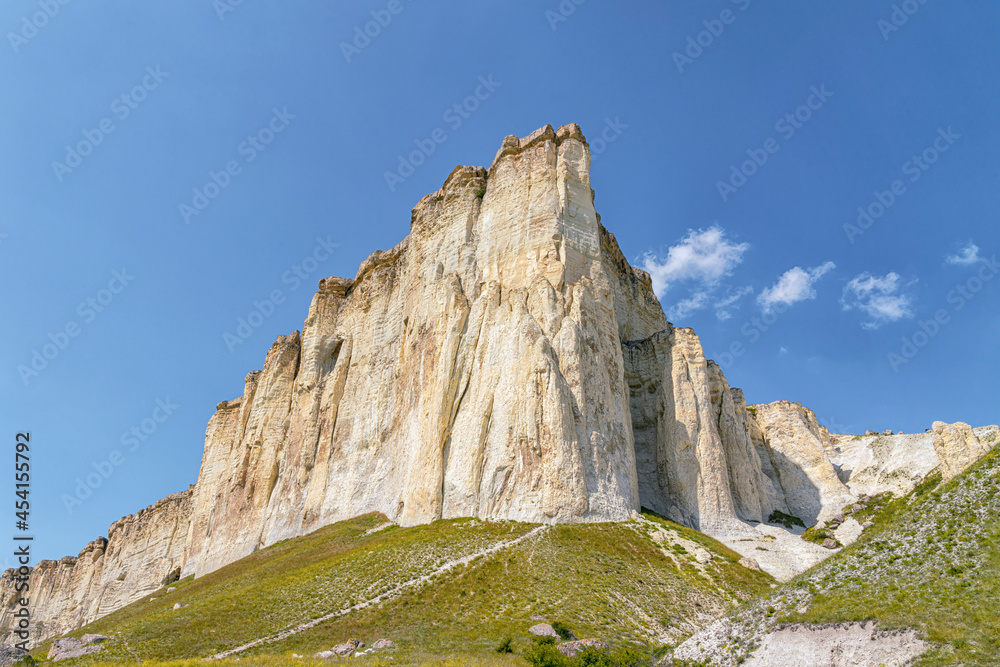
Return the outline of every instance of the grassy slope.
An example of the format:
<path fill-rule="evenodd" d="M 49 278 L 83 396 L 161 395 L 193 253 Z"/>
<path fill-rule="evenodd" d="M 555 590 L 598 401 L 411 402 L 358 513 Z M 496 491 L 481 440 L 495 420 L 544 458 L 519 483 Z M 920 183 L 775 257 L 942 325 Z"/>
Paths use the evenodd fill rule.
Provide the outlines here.
<path fill-rule="evenodd" d="M 526 631 L 534 614 L 568 623 L 579 636 L 598 636 L 615 641 L 653 645 L 689 633 L 693 628 L 768 587 L 771 577 L 737 566 L 738 555 L 706 536 L 647 514 L 645 520 L 618 524 L 554 525 L 539 536 L 447 572 L 376 606 L 352 612 L 282 641 L 247 651 L 243 664 L 253 655 L 300 653 L 310 655 L 354 636 L 369 644 L 384 636 L 400 645 L 392 664 L 464 657 L 499 665 L 518 664 L 519 658 L 497 656 L 493 649 L 504 636 L 512 636 L 518 653 L 528 646 Z M 365 533 L 385 521 L 377 514 L 332 525 L 306 536 L 282 542 L 199 579 L 181 581 L 174 592 L 161 591 L 70 634 L 95 632 L 111 636 L 100 660 L 172 659 L 204 657 L 373 597 L 410 578 L 430 573 L 443 563 L 532 530 L 529 524 L 464 520 L 439 521 L 429 525 Z M 708 565 L 698 566 L 693 553 L 700 546 L 715 556 Z M 667 535 L 665 544 L 657 544 L 650 535 Z M 174 612 L 174 603 L 189 605 Z M 47 645 L 34 653 L 43 656 Z"/>
<path fill-rule="evenodd" d="M 1000 448 L 996 448 L 964 474 L 939 487 L 940 474 L 932 475 L 912 495 L 889 504 L 859 542 L 804 575 L 791 585 L 815 594 L 806 614 L 792 613 L 783 620 L 817 623 L 878 619 L 884 628 L 915 628 L 937 646 L 922 658 L 920 665 L 964 664 L 969 665 L 997 665 L 1000 648 Z"/>
<path fill-rule="evenodd" d="M 933 647 L 916 663 L 925 667 L 954 664 L 992 666 L 1000 664 L 1000 488 L 1000 446 L 962 474 L 942 486 L 940 473 L 935 471 L 908 496 L 893 500 L 869 519 L 874 522 L 854 544 L 781 587 L 737 610 L 713 637 L 699 637 L 706 664 L 739 665 L 758 645 L 761 637 L 785 622 L 817 624 L 877 620 L 883 630 L 915 628 Z"/>

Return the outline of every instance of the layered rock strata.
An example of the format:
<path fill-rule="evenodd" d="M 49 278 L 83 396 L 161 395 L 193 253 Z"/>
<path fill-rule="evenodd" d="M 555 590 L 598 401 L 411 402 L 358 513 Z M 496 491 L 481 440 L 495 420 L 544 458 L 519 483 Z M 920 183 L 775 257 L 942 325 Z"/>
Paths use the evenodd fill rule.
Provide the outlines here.
<path fill-rule="evenodd" d="M 184 556 L 191 511 L 191 489 L 167 497 L 133 515 L 126 516 L 110 525 L 107 538 L 101 537 L 91 542 L 75 557 L 41 561 L 31 569 L 27 596 L 30 601 L 32 641 L 38 642 L 81 626 L 143 597 L 179 575 Z M 14 569 L 7 569 L 0 580 L 0 593 L 5 604 L 0 605 L 0 639 L 13 643 L 9 631 L 17 625 L 12 613 L 18 608 L 9 603 L 18 593 L 19 574 Z"/>
<path fill-rule="evenodd" d="M 462 516 L 535 522 L 621 521 L 644 507 L 721 538 L 748 534 L 778 511 L 815 523 L 854 499 L 835 441 L 807 408 L 786 402 L 751 407 L 704 352 L 694 331 L 669 324 L 645 273 L 631 266 L 594 209 L 589 147 L 576 124 L 505 139 L 490 168 L 458 167 L 412 210 L 410 234 L 391 250 L 374 252 L 351 278 L 322 279 L 301 332 L 279 337 L 268 352 L 262 370 L 248 374 L 242 397 L 220 403 L 208 426 L 198 481 L 191 489 L 112 525 L 108 538 L 93 542 L 75 559 L 42 562 L 29 574 L 37 640 L 67 631 L 150 593 L 174 574 L 201 576 L 278 541 L 360 514 L 379 511 L 403 526 Z M 0 584 L 6 600 L 12 595 L 16 576 L 9 570 Z M 8 609 L 0 624 L 11 626 Z"/>

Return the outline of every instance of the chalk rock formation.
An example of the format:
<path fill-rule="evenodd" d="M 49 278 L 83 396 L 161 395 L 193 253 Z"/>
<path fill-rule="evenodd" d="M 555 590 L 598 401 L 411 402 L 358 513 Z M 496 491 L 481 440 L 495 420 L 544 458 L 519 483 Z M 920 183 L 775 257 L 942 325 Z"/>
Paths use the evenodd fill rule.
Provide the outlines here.
<path fill-rule="evenodd" d="M 201 473 L 195 491 L 184 573 L 203 574 L 275 541 L 365 512 L 378 511 L 403 525 L 461 516 L 542 522 L 625 520 L 642 505 L 704 530 L 741 527 L 740 519 L 766 520 L 778 494 L 761 470 L 741 393 L 730 389 L 718 367 L 707 361 L 697 336 L 690 329 L 675 329 L 666 319 L 645 273 L 632 268 L 595 211 L 589 177 L 589 149 L 577 125 L 546 127 L 525 138 L 507 137 L 489 170 L 458 166 L 438 191 L 423 198 L 413 210 L 410 235 L 392 250 L 372 254 L 352 280 L 333 278 L 321 282 L 301 335 L 282 336 L 269 352 L 262 371 L 248 376 L 243 397 L 221 404 L 209 426 Z"/>
<path fill-rule="evenodd" d="M 490 168 L 459 166 L 412 210 L 410 234 L 392 249 L 373 253 L 351 279 L 334 277 L 321 280 L 301 332 L 279 337 L 267 353 L 262 370 L 247 374 L 243 396 L 219 403 L 209 423 L 197 484 L 115 524 L 76 558 L 42 562 L 29 573 L 35 642 L 77 627 L 155 591 L 171 576 L 203 575 L 276 542 L 364 513 L 380 512 L 402 526 L 464 516 L 537 522 L 620 521 L 645 507 L 735 544 L 778 510 L 811 522 L 834 514 L 854 498 L 830 460 L 841 453 L 810 410 L 785 402 L 747 408 L 742 391 L 729 386 L 718 365 L 708 360 L 694 331 L 669 324 L 645 272 L 632 267 L 594 209 L 589 148 L 578 126 L 544 127 L 524 138 L 506 137 Z M 0 581 L 0 594 L 11 600 L 17 576 L 9 570 Z M 10 639 L 11 609 L 0 606 L 0 632 Z"/>
<path fill-rule="evenodd" d="M 190 490 L 167 497 L 133 515 L 126 516 L 110 525 L 107 538 L 102 537 L 90 543 L 75 557 L 65 557 L 58 561 L 44 560 L 32 568 L 28 578 L 30 607 L 32 614 L 32 640 L 37 642 L 81 626 L 139 599 L 160 587 L 171 573 L 182 565 L 190 514 Z M 11 628 L 17 626 L 13 614 L 16 609 L 5 603 L 0 608 L 0 640 L 12 643 Z M 8 602 L 14 595 L 19 576 L 16 570 L 7 569 L 0 580 L 0 594 Z"/>
<path fill-rule="evenodd" d="M 801 519 L 808 525 L 831 518 L 845 505 L 855 501 L 855 497 L 840 479 L 830 460 L 834 447 L 827 430 L 819 424 L 813 412 L 797 403 L 780 401 L 770 404 L 754 406 L 764 448 L 770 455 L 770 462 L 789 513 Z"/>
<path fill-rule="evenodd" d="M 940 460 L 943 481 L 947 481 L 959 474 L 980 458 L 989 449 L 985 444 L 981 443 L 971 426 L 963 422 L 957 422 L 952 424 L 936 421 L 932 423 L 933 437 L 933 446 Z"/>
<path fill-rule="evenodd" d="M 758 453 L 751 441 L 749 420 L 742 392 L 729 387 L 718 366 L 705 358 L 700 342 L 692 330 L 677 328 L 665 323 L 666 328 L 643 340 L 625 342 L 625 363 L 632 396 L 632 422 L 642 505 L 679 522 L 712 534 L 745 528 L 740 520 L 765 521 L 778 502 L 773 484 L 763 472 Z"/>
<path fill-rule="evenodd" d="M 830 434 L 834 449 L 830 457 L 839 477 L 855 496 L 868 495 L 872 496 L 888 491 L 898 496 L 906 495 L 930 472 L 941 463 L 933 444 L 932 433 L 886 435 L 877 434 L 872 436 Z"/>
<path fill-rule="evenodd" d="M 440 190 L 423 198 L 413 210 L 410 235 L 390 251 L 373 253 L 352 280 L 330 279 L 320 285 L 302 332 L 279 339 L 269 352 L 262 371 L 248 376 L 243 397 L 221 404 L 209 427 L 201 474 L 193 496 L 193 512 L 185 572 L 202 574 L 281 539 L 366 512 L 379 511 L 404 526 L 458 515 L 537 521 L 624 520 L 638 505 L 638 489 L 616 305 L 617 270 L 627 270 L 626 282 L 639 282 L 630 267 L 608 266 L 603 245 L 610 243 L 598 222 L 589 181 L 589 151 L 577 125 L 546 127 L 523 139 L 506 138 L 491 168 L 456 167 Z M 657 304 L 647 284 L 641 284 L 648 305 Z"/>

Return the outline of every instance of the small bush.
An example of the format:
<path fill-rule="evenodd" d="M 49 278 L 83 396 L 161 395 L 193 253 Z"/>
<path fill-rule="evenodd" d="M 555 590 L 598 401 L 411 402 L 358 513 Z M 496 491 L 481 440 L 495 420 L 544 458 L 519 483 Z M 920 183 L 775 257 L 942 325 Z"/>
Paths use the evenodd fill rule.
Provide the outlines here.
<path fill-rule="evenodd" d="M 553 621 L 552 626 L 561 639 L 566 640 L 570 640 L 575 638 L 574 634 L 571 630 L 568 625 L 560 621 Z"/>
<path fill-rule="evenodd" d="M 535 644 L 524 653 L 524 658 L 534 667 L 573 667 L 574 661 L 561 653 L 555 646 L 555 639 L 552 637 L 541 637 L 536 640 Z"/>
<path fill-rule="evenodd" d="M 484 196 L 486 192 L 486 188 L 480 188 L 476 193 L 476 197 L 480 199 L 482 199 Z"/>
<path fill-rule="evenodd" d="M 584 649 L 571 664 L 583 667 L 652 667 L 654 663 L 652 657 L 644 652 L 632 647 L 622 647 L 609 652 L 591 648 Z"/>
<path fill-rule="evenodd" d="M 776 510 L 768 517 L 768 523 L 783 525 L 790 530 L 795 526 L 806 527 L 802 520 L 795 516 L 791 515 Z"/>
<path fill-rule="evenodd" d="M 524 654 L 525 659 L 535 667 L 652 667 L 654 663 L 652 657 L 644 651 L 631 647 L 620 647 L 610 651 L 589 647 L 580 652 L 575 658 L 570 658 L 562 654 L 556 647 L 554 643 L 554 638 L 548 637 L 537 639 L 535 645 Z"/>
<path fill-rule="evenodd" d="M 836 538 L 832 531 L 825 529 L 819 529 L 814 526 L 806 530 L 801 536 L 802 539 L 818 544 L 822 545 L 826 539 L 833 539 L 839 548 L 843 546 Z"/>
<path fill-rule="evenodd" d="M 502 654 L 509 654 L 513 653 L 512 642 L 512 637 L 505 637 L 501 642 L 495 649 L 496 652 Z"/>

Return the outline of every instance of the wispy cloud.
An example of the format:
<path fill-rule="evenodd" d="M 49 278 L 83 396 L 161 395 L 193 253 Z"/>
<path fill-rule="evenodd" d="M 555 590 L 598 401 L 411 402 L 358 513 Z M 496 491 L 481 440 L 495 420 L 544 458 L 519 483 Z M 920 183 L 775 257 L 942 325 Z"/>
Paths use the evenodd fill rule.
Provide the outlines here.
<path fill-rule="evenodd" d="M 672 320 L 679 320 L 694 312 L 705 308 L 710 302 L 710 295 L 706 292 L 700 291 L 694 293 L 689 297 L 678 301 L 668 308 L 667 313 L 668 317 Z"/>
<path fill-rule="evenodd" d="M 758 303 L 765 312 L 770 312 L 778 305 L 790 306 L 801 301 L 816 298 L 816 293 L 812 286 L 824 275 L 836 267 L 831 260 L 819 266 L 806 269 L 797 266 L 785 272 L 772 287 L 765 289 L 758 297 Z"/>
<path fill-rule="evenodd" d="M 970 241 L 969 243 L 959 249 L 958 253 L 946 256 L 945 260 L 948 264 L 964 266 L 974 264 L 982 260 L 979 254 L 979 247 Z"/>
<path fill-rule="evenodd" d="M 748 285 L 734 291 L 730 290 L 728 296 L 717 301 L 714 305 L 716 316 L 720 321 L 724 321 L 728 319 L 732 316 L 732 310 L 740 308 L 738 304 L 742 297 L 753 293 L 753 288 Z"/>
<path fill-rule="evenodd" d="M 865 272 L 856 276 L 845 286 L 841 300 L 844 311 L 857 309 L 869 316 L 871 320 L 862 323 L 862 328 L 875 329 L 883 324 L 914 316 L 911 309 L 912 299 L 909 295 L 899 293 L 900 287 L 900 276 L 893 272 L 880 277 Z"/>
<path fill-rule="evenodd" d="M 672 319 L 680 319 L 696 311 L 713 306 L 719 319 L 728 319 L 731 310 L 742 296 L 752 290 L 748 287 L 729 293 L 720 299 L 716 296 L 722 280 L 731 275 L 733 271 L 742 261 L 744 253 L 750 248 L 748 243 L 735 243 L 728 239 L 724 230 L 716 225 L 707 229 L 689 230 L 687 235 L 668 248 L 666 256 L 662 259 L 653 252 L 647 252 L 642 258 L 642 266 L 651 275 L 654 291 L 661 300 L 675 285 L 684 284 L 691 288 L 691 294 L 668 307 L 668 316 Z"/>

